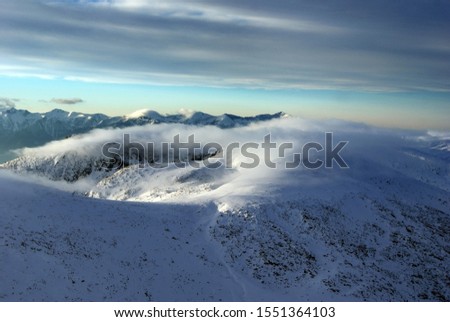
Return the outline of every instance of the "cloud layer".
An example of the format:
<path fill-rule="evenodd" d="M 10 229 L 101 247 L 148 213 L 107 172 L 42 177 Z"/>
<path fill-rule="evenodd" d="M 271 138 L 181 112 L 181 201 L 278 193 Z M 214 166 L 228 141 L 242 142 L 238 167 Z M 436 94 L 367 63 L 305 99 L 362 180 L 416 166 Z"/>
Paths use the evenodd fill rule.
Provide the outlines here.
<path fill-rule="evenodd" d="M 0 13 L 1 42 L 0 75 L 36 77 L 105 82 L 216 86 L 238 86 L 258 88 L 351 89 L 374 91 L 421 90 L 448 91 L 450 87 L 450 47 L 447 42 L 450 37 L 450 5 L 445 1 L 428 2 L 423 0 L 364 3 L 356 0 L 311 2 L 254 0 L 244 1 L 184 1 L 174 0 L 161 2 L 137 0 L 87 1 L 25 1 L 4 0 Z"/>
<path fill-rule="evenodd" d="M 373 184 L 372 178 L 385 176 L 387 168 L 395 177 L 400 173 L 414 180 L 448 191 L 449 132 L 435 132 L 380 129 L 361 124 L 334 120 L 324 121 L 313 121 L 295 117 L 269 121 L 226 130 L 211 126 L 201 127 L 176 124 L 162 124 L 132 127 L 123 129 L 100 129 L 59 141 L 54 141 L 38 148 L 26 148 L 16 152 L 25 157 L 11 161 L 4 166 L 29 175 L 34 174 L 43 175 L 54 180 L 78 181 L 81 175 L 91 174 L 80 182 L 82 188 L 99 184 L 99 196 L 140 200 L 154 200 L 161 197 L 157 193 L 150 198 L 149 194 L 166 188 L 173 191 L 185 189 L 186 195 L 175 194 L 184 202 L 193 198 L 198 191 L 207 187 L 211 188 L 211 201 L 231 195 L 258 196 L 265 198 L 276 183 L 295 186 L 294 192 L 301 187 L 327 187 L 328 183 L 351 180 L 353 186 L 356 182 Z M 178 169 L 173 162 L 173 154 L 160 147 L 165 143 L 174 143 L 174 137 L 179 135 L 180 142 L 187 142 L 190 135 L 203 147 L 208 143 L 216 142 L 223 147 L 223 153 L 212 159 L 211 164 L 219 160 L 223 164 L 231 165 L 231 169 L 205 169 L 204 165 L 197 168 L 189 166 Z M 130 142 L 148 147 L 148 143 L 152 143 L 157 155 L 168 155 L 169 162 L 162 166 L 161 158 L 154 159 L 157 167 L 145 165 L 143 169 L 138 169 L 138 164 L 116 171 L 103 171 L 97 167 L 108 158 L 103 154 L 105 143 L 118 142 L 119 147 L 110 148 L 123 156 L 124 134 L 129 134 Z M 326 145 L 325 132 L 333 132 L 333 148 L 337 147 L 340 141 L 348 141 L 347 145 L 339 153 L 350 168 L 340 168 L 335 158 L 332 164 L 333 168 L 326 168 L 324 164 L 315 170 L 305 166 L 305 160 L 313 162 L 324 160 L 325 151 L 313 150 L 305 154 L 301 147 L 310 142 Z M 277 147 L 270 150 L 270 160 L 277 165 L 273 168 L 265 163 L 266 152 L 262 146 L 265 137 L 269 132 Z M 258 145 L 246 150 L 259 158 L 258 166 L 245 167 L 243 163 L 250 165 L 254 159 L 241 148 L 226 149 L 237 143 L 240 148 L 249 142 Z M 287 169 L 285 165 L 295 160 L 294 153 L 300 153 L 303 163 L 292 169 Z M 280 146 L 292 142 L 292 146 L 280 154 Z M 186 149 L 182 149 L 180 156 L 185 159 Z M 105 185 L 101 184 L 102 179 L 109 182 Z M 229 155 L 231 162 L 225 162 Z M 363 183 L 359 189 L 365 190 Z M 338 191 L 343 188 L 337 184 Z M 127 191 L 133 191 L 129 196 Z"/>

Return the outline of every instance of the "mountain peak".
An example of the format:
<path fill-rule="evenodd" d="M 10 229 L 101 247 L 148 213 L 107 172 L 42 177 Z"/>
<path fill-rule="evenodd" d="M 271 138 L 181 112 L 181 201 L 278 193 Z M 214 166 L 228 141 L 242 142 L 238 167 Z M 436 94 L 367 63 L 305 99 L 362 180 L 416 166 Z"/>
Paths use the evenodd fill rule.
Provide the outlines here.
<path fill-rule="evenodd" d="M 16 111 L 16 108 L 12 107 L 0 107 L 0 112 L 7 112 L 11 111 L 12 112 Z"/>
<path fill-rule="evenodd" d="M 128 119 L 137 119 L 141 118 L 156 119 L 158 120 L 164 117 L 158 112 L 154 110 L 148 109 L 142 109 L 134 112 L 125 116 Z"/>

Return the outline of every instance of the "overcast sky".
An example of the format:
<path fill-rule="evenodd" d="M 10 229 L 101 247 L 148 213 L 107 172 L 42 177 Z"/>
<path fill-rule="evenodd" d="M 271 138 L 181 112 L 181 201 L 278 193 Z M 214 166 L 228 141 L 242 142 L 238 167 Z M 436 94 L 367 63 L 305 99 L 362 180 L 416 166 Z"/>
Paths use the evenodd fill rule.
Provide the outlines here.
<path fill-rule="evenodd" d="M 450 1 L 367 1 L 345 0 L 340 1 L 262 0 L 155 1 L 133 0 L 90 1 L 36 0 L 0 0 L 0 97 L 6 100 L 18 99 L 30 109 L 50 107 L 51 103 L 76 100 L 80 108 L 105 109 L 107 104 L 114 105 L 116 109 L 112 114 L 122 111 L 112 100 L 123 105 L 123 111 L 144 107 L 166 109 L 175 109 L 184 107 L 222 111 L 228 106 L 233 111 L 247 108 L 253 113 L 261 103 L 261 110 L 284 110 L 295 112 L 323 116 L 328 113 L 338 118 L 340 103 L 346 119 L 354 112 L 358 119 L 375 114 L 374 109 L 395 109 L 393 115 L 402 114 L 409 105 L 414 115 L 431 111 L 438 121 L 450 113 Z M 119 99 L 113 94 L 118 91 L 130 97 Z M 176 96 L 170 100 L 162 95 Z M 91 89 L 98 94 L 86 92 Z"/>

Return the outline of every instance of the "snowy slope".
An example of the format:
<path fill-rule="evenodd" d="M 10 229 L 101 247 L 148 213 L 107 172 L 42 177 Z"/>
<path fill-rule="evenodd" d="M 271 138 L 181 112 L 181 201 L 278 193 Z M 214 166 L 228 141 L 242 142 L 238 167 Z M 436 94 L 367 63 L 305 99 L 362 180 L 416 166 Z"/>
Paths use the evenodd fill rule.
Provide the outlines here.
<path fill-rule="evenodd" d="M 20 269 L 2 268 L 1 275 L 7 281 L 0 290 L 4 299 L 70 299 L 143 300 L 143 284 L 153 300 L 384 300 L 449 300 L 450 232 L 450 165 L 447 151 L 433 147 L 446 142 L 445 133 L 410 132 L 378 129 L 345 122 L 312 122 L 299 119 L 283 119 L 241 128 L 227 129 L 171 125 L 136 127 L 123 130 L 101 130 L 38 148 L 25 150 L 22 158 L 6 163 L 3 167 L 25 175 L 28 182 L 3 174 L 0 179 L 3 228 L 2 257 Z M 310 170 L 303 167 L 287 170 L 281 164 L 292 157 L 289 153 L 283 158 L 273 156 L 278 169 L 269 169 L 262 165 L 254 169 L 244 169 L 238 164 L 246 159 L 240 154 L 234 155 L 232 169 L 179 168 L 173 163 L 167 168 L 140 168 L 136 165 L 106 171 L 92 166 L 91 160 L 102 159 L 98 149 L 105 140 L 116 140 L 125 131 L 138 141 L 152 139 L 156 142 L 168 141 L 176 132 L 185 138 L 192 132 L 203 144 L 211 140 L 225 144 L 232 142 L 260 142 L 269 131 L 276 142 L 294 142 L 296 147 L 310 141 L 323 143 L 325 130 L 335 132 L 335 142 L 348 139 L 349 143 L 342 155 L 351 168 Z M 43 265 L 45 274 L 35 275 L 33 265 Z M 65 173 L 84 173 L 68 180 Z M 100 276 L 88 288 L 86 282 L 94 276 Z M 16 292 L 16 283 L 24 293 L 19 298 Z M 140 262 L 144 251 L 146 255 L 146 265 Z M 40 291 L 25 293 L 26 287 Z M 21 284 L 24 275 L 30 278 Z"/>
<path fill-rule="evenodd" d="M 223 260 L 209 240 L 209 236 L 206 231 L 210 214 L 216 210 L 213 205 L 196 206 L 186 205 L 133 204 L 89 199 L 34 184 L 0 173 L 1 226 L 0 249 L 2 265 L 0 265 L 0 300 L 29 301 L 137 301 L 160 300 L 231 300 L 241 298 L 240 289 L 229 274 Z"/>

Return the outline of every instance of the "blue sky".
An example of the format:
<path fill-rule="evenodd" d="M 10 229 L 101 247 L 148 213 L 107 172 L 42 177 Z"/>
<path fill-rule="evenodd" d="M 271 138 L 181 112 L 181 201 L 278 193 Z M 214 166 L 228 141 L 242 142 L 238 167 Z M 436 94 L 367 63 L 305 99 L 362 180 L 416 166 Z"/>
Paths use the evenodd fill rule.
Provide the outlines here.
<path fill-rule="evenodd" d="M 55 107 L 86 112 L 100 112 L 112 115 L 126 114 L 138 109 L 149 108 L 164 112 L 174 112 L 181 108 L 199 110 L 215 114 L 227 112 L 246 115 L 282 111 L 295 115 L 317 118 L 341 118 L 392 127 L 449 129 L 450 117 L 450 7 L 449 1 L 373 1 L 369 3 L 351 0 L 335 1 L 303 1 L 273 0 L 183 1 L 179 0 L 157 1 L 132 0 L 90 1 L 24 1 L 3 0 L 0 7 L 0 107 L 14 106 L 35 111 L 47 111 Z"/>

